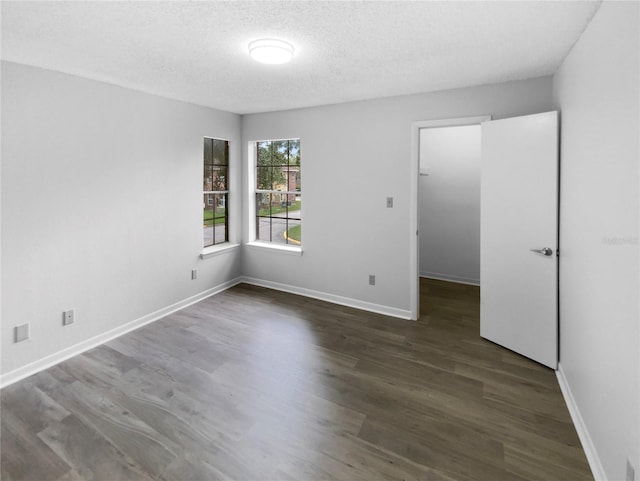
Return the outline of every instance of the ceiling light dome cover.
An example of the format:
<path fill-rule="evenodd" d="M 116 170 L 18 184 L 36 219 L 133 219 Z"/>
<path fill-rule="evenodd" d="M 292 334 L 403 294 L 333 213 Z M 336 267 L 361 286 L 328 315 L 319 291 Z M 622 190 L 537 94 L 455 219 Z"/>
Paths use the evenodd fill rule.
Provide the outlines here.
<path fill-rule="evenodd" d="M 276 39 L 259 39 L 250 42 L 248 47 L 251 58 L 260 63 L 273 64 L 283 64 L 291 61 L 293 57 L 294 47 L 288 42 Z"/>

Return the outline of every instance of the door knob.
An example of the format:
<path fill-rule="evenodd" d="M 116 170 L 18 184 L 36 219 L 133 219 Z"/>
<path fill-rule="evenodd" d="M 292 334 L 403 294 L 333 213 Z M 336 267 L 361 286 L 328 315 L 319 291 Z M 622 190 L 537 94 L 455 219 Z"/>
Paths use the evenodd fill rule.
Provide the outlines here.
<path fill-rule="evenodd" d="M 531 252 L 539 253 L 544 255 L 547 256 L 552 256 L 553 252 L 553 250 L 552 249 L 548 247 L 545 247 L 541 249 L 530 249 Z"/>

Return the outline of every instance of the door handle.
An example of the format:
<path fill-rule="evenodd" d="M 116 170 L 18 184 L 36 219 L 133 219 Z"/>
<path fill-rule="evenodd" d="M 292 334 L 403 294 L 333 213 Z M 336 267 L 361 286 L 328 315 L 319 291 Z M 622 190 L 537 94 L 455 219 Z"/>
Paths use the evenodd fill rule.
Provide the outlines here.
<path fill-rule="evenodd" d="M 544 255 L 547 256 L 552 256 L 553 252 L 553 250 L 552 249 L 548 247 L 545 247 L 541 249 L 530 249 L 531 252 L 539 253 Z"/>

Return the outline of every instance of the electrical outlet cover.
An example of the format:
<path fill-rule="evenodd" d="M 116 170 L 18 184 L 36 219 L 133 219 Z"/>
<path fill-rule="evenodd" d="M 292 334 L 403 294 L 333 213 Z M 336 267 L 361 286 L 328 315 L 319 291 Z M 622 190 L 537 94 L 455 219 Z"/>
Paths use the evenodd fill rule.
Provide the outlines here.
<path fill-rule="evenodd" d="M 63 325 L 68 325 L 74 323 L 75 319 L 75 313 L 73 309 L 69 309 L 71 310 L 64 311 L 63 314 Z"/>
<path fill-rule="evenodd" d="M 21 342 L 26 340 L 29 339 L 30 331 L 29 327 L 29 323 L 26 323 L 21 325 L 15 326 L 15 342 Z"/>

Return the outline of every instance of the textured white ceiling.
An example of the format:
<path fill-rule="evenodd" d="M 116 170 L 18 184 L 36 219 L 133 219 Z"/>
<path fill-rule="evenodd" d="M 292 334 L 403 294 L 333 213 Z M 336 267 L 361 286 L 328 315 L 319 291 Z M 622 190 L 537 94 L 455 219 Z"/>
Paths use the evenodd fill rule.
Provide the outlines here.
<path fill-rule="evenodd" d="M 252 113 L 430 91 L 548 75 L 554 73 L 599 6 L 599 1 L 523 1 L 480 2 L 430 1 L 415 2 L 323 1 L 95 2 L 2 2 L 2 59 L 57 70 L 167 97 L 239 113 Z M 247 43 L 259 37 L 278 37 L 296 45 L 293 63 L 275 66 L 257 64 L 248 57 Z"/>

